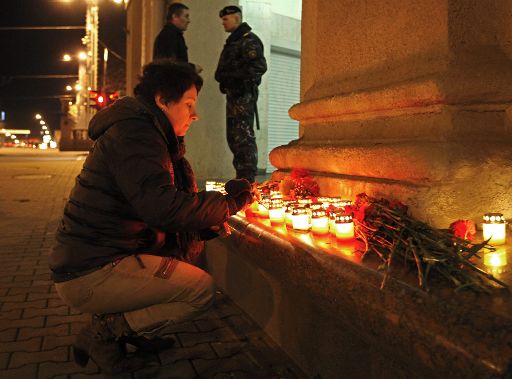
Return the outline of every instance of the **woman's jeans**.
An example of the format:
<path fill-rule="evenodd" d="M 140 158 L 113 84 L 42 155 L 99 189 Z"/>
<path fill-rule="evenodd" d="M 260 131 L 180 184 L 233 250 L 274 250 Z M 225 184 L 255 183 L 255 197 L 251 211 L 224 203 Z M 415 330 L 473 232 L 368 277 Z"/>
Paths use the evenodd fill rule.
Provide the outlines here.
<path fill-rule="evenodd" d="M 202 313 L 210 307 L 214 298 L 214 288 L 211 276 L 199 268 L 172 258 L 155 256 L 142 254 L 137 256 L 129 256 L 91 273 L 66 282 L 56 283 L 56 290 L 59 295 L 66 303 L 82 312 L 100 314 L 122 312 L 131 329 L 139 333 L 158 333 L 165 325 L 186 320 Z"/>

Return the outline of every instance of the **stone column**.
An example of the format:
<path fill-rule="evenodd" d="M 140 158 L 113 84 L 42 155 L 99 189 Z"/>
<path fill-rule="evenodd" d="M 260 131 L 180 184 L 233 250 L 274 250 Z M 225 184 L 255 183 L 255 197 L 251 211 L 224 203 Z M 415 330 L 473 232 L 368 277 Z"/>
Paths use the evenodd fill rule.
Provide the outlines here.
<path fill-rule="evenodd" d="M 264 46 L 264 54 L 267 61 L 267 66 L 270 67 L 271 49 L 272 13 L 271 4 L 271 0 L 240 0 L 239 4 L 242 8 L 243 14 L 243 20 L 249 24 L 252 28 L 254 33 L 260 38 Z M 268 86 L 268 78 L 269 76 L 268 71 L 263 75 L 261 84 L 259 86 L 259 96 L 257 104 L 258 108 L 260 126 L 260 130 L 257 130 L 255 121 L 254 127 L 258 150 L 258 171 L 266 172 L 268 144 L 268 99 L 269 95 Z"/>
<path fill-rule="evenodd" d="M 270 160 L 280 170 L 274 174 L 275 179 L 286 176 L 293 167 L 310 169 L 317 178 L 323 193 L 351 197 L 362 191 L 372 195 L 398 198 L 409 205 L 414 215 L 436 226 L 442 227 L 459 218 L 469 218 L 479 223 L 483 213 L 494 211 L 512 215 L 512 203 L 509 189 L 512 185 L 511 103 L 512 97 L 512 27 L 512 0 L 487 1 L 471 0 L 386 0 L 351 1 L 303 0 L 301 102 L 290 109 L 290 116 L 300 122 L 300 137 L 298 141 L 272 151 Z"/>
<path fill-rule="evenodd" d="M 127 40 L 126 89 L 127 95 L 133 95 L 133 89 L 138 82 L 138 78 L 141 73 L 142 66 L 148 63 L 152 60 L 152 55 L 153 43 L 156 36 L 160 31 L 165 22 L 167 0 L 132 0 L 128 3 L 127 14 Z"/>
<path fill-rule="evenodd" d="M 186 136 L 187 150 L 187 157 L 190 161 L 198 178 L 230 178 L 235 176 L 232 164 L 232 155 L 227 144 L 225 127 L 225 100 L 214 77 L 219 57 L 228 34 L 224 30 L 218 15 L 221 8 L 228 5 L 238 5 L 238 1 L 220 0 L 211 1 L 195 0 L 183 1 L 190 9 L 191 23 L 184 35 L 188 47 L 189 61 L 200 65 L 203 69 L 201 75 L 205 81 L 199 96 L 197 109 L 200 119 L 192 125 Z"/>

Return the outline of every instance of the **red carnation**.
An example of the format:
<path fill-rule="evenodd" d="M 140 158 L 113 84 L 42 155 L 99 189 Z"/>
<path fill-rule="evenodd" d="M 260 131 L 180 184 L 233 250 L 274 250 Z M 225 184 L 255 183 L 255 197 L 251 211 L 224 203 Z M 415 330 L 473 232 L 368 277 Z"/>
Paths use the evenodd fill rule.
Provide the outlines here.
<path fill-rule="evenodd" d="M 354 211 L 354 207 L 353 206 L 349 204 L 350 205 L 345 205 L 343 209 L 344 213 L 348 215 L 353 215 Z"/>
<path fill-rule="evenodd" d="M 364 193 L 361 193 L 356 196 L 356 199 L 353 208 L 353 218 L 357 220 L 362 223 L 366 217 L 366 213 L 368 209 L 370 206 L 370 204 L 368 200 L 368 196 Z"/>
<path fill-rule="evenodd" d="M 474 237 L 476 233 L 476 228 L 474 222 L 470 220 L 458 220 L 452 223 L 451 223 L 449 227 L 453 234 L 458 237 L 464 239 L 471 241 Z"/>
<path fill-rule="evenodd" d="M 305 169 L 300 168 L 296 168 L 292 170 L 291 175 L 290 175 L 293 180 L 296 181 L 300 180 L 301 178 L 308 177 L 309 175 L 308 171 Z"/>
<path fill-rule="evenodd" d="M 302 185 L 310 194 L 310 196 L 318 196 L 319 194 L 319 187 L 315 180 L 310 177 L 303 177 L 301 181 L 298 184 Z"/>

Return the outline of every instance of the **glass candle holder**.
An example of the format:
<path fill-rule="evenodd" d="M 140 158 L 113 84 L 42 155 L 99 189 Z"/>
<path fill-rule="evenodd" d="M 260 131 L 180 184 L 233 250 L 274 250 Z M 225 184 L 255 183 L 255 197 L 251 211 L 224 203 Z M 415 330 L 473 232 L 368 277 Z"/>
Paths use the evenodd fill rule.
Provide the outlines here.
<path fill-rule="evenodd" d="M 489 244 L 494 245 L 500 245 L 505 244 L 506 240 L 506 221 L 504 217 L 501 213 L 488 213 L 483 216 L 483 236 L 484 240 L 489 240 Z"/>
<path fill-rule="evenodd" d="M 285 207 L 285 210 L 284 215 L 286 227 L 291 229 L 293 227 L 292 220 L 292 216 L 293 210 L 298 204 L 293 202 L 289 202 Z"/>
<path fill-rule="evenodd" d="M 277 197 L 281 197 L 282 199 L 282 193 L 280 191 L 272 190 L 270 192 L 270 197 L 272 198 Z"/>
<path fill-rule="evenodd" d="M 271 225 L 272 224 L 280 224 L 284 223 L 285 219 L 284 204 L 282 198 L 283 197 L 276 197 L 270 199 L 270 204 L 268 212 L 269 217 Z"/>
<path fill-rule="evenodd" d="M 227 183 L 223 182 L 216 182 L 217 189 L 215 189 L 225 195 L 228 193 L 225 190 L 225 184 Z"/>
<path fill-rule="evenodd" d="M 506 249 L 502 248 L 492 252 L 485 252 L 484 255 L 484 262 L 483 260 L 484 265 L 490 269 L 502 268 L 503 267 L 507 265 L 507 253 Z"/>
<path fill-rule="evenodd" d="M 320 202 L 314 202 L 309 205 L 311 210 L 313 211 L 314 210 L 323 209 L 323 204 Z"/>
<path fill-rule="evenodd" d="M 321 196 L 319 197 L 317 197 L 317 201 L 321 203 L 324 203 L 329 202 L 330 198 L 331 197 Z"/>
<path fill-rule="evenodd" d="M 216 186 L 216 182 L 211 180 L 207 180 L 205 184 L 205 190 L 208 191 L 215 191 Z"/>
<path fill-rule="evenodd" d="M 268 218 L 269 214 L 270 201 L 270 197 L 267 195 L 263 195 L 258 203 L 258 213 L 259 217 L 266 218 Z"/>
<path fill-rule="evenodd" d="M 309 232 L 311 227 L 310 220 L 310 216 L 307 209 L 303 206 L 300 205 L 293 208 L 292 214 L 291 219 L 292 217 L 292 227 L 294 231 L 303 232 Z"/>
<path fill-rule="evenodd" d="M 259 216 L 259 203 L 256 201 L 254 201 L 251 205 L 249 209 L 246 211 L 246 215 L 253 216 Z"/>
<path fill-rule="evenodd" d="M 297 202 L 299 205 L 308 206 L 313 203 L 313 199 L 309 197 L 303 197 L 305 198 L 301 198 L 297 199 Z"/>
<path fill-rule="evenodd" d="M 333 200 L 332 199 L 331 204 L 337 208 L 342 209 L 347 205 L 351 205 L 352 203 L 352 201 L 350 200 L 344 200 L 340 198 L 339 197 L 336 201 Z"/>
<path fill-rule="evenodd" d="M 329 219 L 329 228 L 331 235 L 335 237 L 336 235 L 336 213 L 337 211 L 331 209 L 327 211 L 327 215 Z"/>
<path fill-rule="evenodd" d="M 335 222 L 336 238 L 340 240 L 353 240 L 355 235 L 354 230 L 354 225 L 352 215 L 348 215 L 342 212 L 338 212 L 335 216 Z"/>
<path fill-rule="evenodd" d="M 322 208 L 318 209 L 312 209 L 311 224 L 311 230 L 314 235 L 323 236 L 329 234 L 329 219 L 327 216 L 326 211 Z"/>

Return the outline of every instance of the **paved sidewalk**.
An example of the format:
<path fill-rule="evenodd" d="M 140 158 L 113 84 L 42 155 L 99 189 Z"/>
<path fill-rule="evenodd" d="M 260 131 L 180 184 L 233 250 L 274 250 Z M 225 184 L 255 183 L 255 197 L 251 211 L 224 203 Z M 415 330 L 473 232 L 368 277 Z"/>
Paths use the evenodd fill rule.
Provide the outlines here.
<path fill-rule="evenodd" d="M 73 311 L 60 300 L 54 290 L 47 265 L 47 255 L 51 248 L 61 213 L 73 182 L 83 163 L 84 153 L 74 152 L 31 151 L 0 148 L 0 227 L 1 233 L 0 254 L 0 378 L 95 378 L 104 377 L 92 362 L 83 370 L 71 361 L 71 345 L 75 336 L 90 316 Z M 160 354 L 162 366 L 150 368 L 120 377 L 132 378 L 303 378 L 302 374 L 257 326 L 223 294 L 217 293 L 217 305 L 206 315 L 192 321 L 175 325 L 171 331 L 177 342 L 177 347 Z"/>

